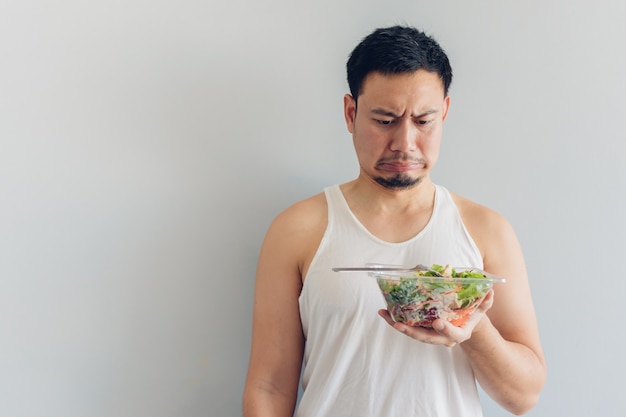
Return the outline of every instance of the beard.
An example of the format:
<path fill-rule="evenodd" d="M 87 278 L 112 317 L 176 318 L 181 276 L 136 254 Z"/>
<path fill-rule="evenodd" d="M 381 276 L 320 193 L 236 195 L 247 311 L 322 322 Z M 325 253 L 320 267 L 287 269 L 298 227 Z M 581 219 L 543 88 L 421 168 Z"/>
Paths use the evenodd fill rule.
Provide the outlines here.
<path fill-rule="evenodd" d="M 399 190 L 412 188 L 418 184 L 422 181 L 422 177 L 418 177 L 414 178 L 401 174 L 397 174 L 390 178 L 374 177 L 375 182 L 387 189 L 392 190 Z"/>

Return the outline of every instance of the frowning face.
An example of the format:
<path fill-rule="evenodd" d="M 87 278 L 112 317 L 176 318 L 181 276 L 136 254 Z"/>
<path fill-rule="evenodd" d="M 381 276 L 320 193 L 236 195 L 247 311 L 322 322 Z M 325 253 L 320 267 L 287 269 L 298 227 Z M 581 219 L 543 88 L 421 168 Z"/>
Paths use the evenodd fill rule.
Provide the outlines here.
<path fill-rule="evenodd" d="M 446 117 L 450 100 L 444 93 L 443 83 L 437 74 L 423 70 L 411 73 L 384 75 L 376 72 L 368 75 L 365 79 L 357 102 L 351 95 L 344 96 L 344 113 L 348 129 L 353 134 L 353 140 L 362 175 L 366 176 L 388 189 L 403 189 L 410 188 L 420 183 L 427 176 L 438 159 L 443 129 L 443 123 Z"/>

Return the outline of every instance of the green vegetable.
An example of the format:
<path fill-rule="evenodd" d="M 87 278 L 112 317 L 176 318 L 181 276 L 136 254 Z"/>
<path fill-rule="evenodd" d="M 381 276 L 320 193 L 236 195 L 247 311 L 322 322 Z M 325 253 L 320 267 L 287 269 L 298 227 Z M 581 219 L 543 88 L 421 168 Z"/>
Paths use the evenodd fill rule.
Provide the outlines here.
<path fill-rule="evenodd" d="M 392 315 L 396 321 L 404 322 L 410 325 L 417 325 L 428 327 L 436 318 L 443 317 L 454 323 L 455 318 L 461 320 L 461 310 L 474 307 L 477 301 L 481 299 L 491 287 L 492 282 L 486 278 L 483 273 L 470 270 L 465 270 L 458 272 L 448 266 L 433 264 L 431 267 L 432 271 L 416 271 L 415 276 L 400 277 L 391 279 L 387 276 L 378 276 L 378 282 Z M 443 275 L 443 277 L 435 277 L 436 273 Z M 474 278 L 470 280 L 464 280 L 458 278 Z M 467 318 L 467 313 L 462 316 Z"/>

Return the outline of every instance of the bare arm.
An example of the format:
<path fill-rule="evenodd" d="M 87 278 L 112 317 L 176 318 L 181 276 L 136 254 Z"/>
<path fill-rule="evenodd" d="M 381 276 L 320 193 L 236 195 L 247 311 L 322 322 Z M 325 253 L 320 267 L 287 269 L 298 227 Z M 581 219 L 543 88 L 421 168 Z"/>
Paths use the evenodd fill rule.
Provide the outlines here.
<path fill-rule="evenodd" d="M 540 341 L 536 318 L 523 257 L 515 232 L 507 221 L 495 213 L 484 210 L 480 216 L 488 216 L 487 220 L 478 222 L 467 221 L 473 225 L 481 224 L 481 231 L 476 231 L 477 241 L 483 252 L 485 270 L 508 278 L 506 284 L 496 285 L 493 306 L 476 326 L 470 339 L 461 344 L 471 363 L 477 378 L 484 390 L 497 402 L 514 414 L 524 414 L 536 404 L 546 379 L 546 367 Z"/>
<path fill-rule="evenodd" d="M 291 249 L 288 244 L 289 240 L 285 234 L 288 227 L 288 218 L 278 216 L 268 231 L 261 250 L 257 271 L 253 315 L 252 343 L 250 360 L 243 400 L 243 417 L 292 417 L 295 406 L 304 344 L 298 306 L 298 298 L 302 283 L 295 259 L 289 255 Z"/>
<path fill-rule="evenodd" d="M 312 253 L 318 242 L 318 231 L 323 225 L 317 213 L 326 211 L 313 210 L 319 206 L 319 198 L 315 200 L 307 200 L 291 207 L 277 217 L 270 227 L 263 243 L 259 258 L 256 281 L 253 317 L 252 342 L 250 361 L 243 399 L 243 417 L 293 417 L 296 401 L 304 347 L 304 338 L 300 319 L 298 299 L 302 288 L 302 277 Z"/>
<path fill-rule="evenodd" d="M 506 284 L 497 284 L 478 309 L 463 327 L 456 327 L 443 320 L 436 320 L 433 324 L 433 329 L 416 328 L 393 322 L 386 311 L 381 311 L 381 315 L 396 329 L 422 342 L 452 346 L 458 343 L 467 355 L 478 381 L 491 398 L 513 414 L 524 414 L 535 405 L 546 379 L 546 368 L 543 354 L 523 256 L 516 235 L 508 222 L 495 212 L 460 198 L 457 203 L 469 232 L 473 236 L 483 255 L 484 269 L 491 273 L 508 278 Z"/>
<path fill-rule="evenodd" d="M 496 401 L 513 414 L 524 414 L 536 404 L 546 379 L 546 369 L 523 255 L 516 235 L 510 224 L 499 214 L 462 198 L 456 200 L 466 226 L 482 252 L 485 270 L 507 278 L 506 284 L 497 284 L 494 288 L 495 296 L 490 308 L 473 329 L 471 337 L 460 345 L 468 356 L 478 381 L 486 392 Z"/>

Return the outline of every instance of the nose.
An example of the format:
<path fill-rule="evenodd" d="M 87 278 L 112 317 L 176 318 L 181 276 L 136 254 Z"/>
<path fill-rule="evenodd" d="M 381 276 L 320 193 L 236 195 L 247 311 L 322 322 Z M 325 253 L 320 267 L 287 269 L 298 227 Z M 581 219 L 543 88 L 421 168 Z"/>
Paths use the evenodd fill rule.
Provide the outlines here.
<path fill-rule="evenodd" d="M 409 120 L 403 120 L 397 124 L 397 126 L 393 133 L 392 140 L 389 147 L 394 151 L 407 152 L 415 151 L 417 147 L 417 141 L 419 132 L 412 120 L 408 119 Z"/>

